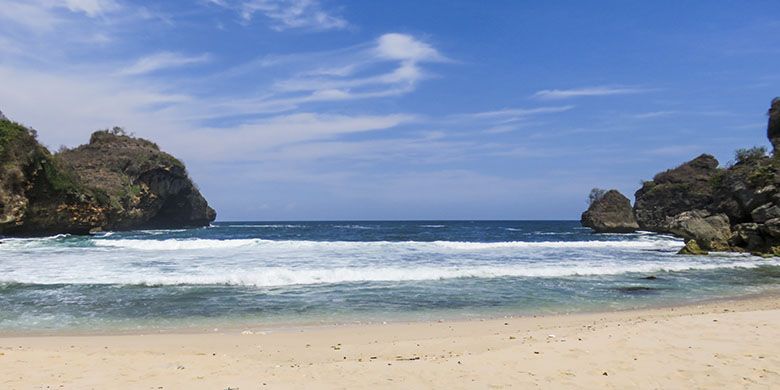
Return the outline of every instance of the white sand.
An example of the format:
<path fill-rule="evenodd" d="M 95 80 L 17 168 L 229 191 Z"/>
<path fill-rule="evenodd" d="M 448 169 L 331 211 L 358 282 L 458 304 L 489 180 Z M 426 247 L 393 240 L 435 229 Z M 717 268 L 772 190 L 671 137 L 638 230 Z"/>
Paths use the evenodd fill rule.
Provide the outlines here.
<path fill-rule="evenodd" d="M 0 336 L 0 389 L 60 388 L 81 389 L 150 389 L 375 388 L 556 388 L 613 389 L 780 388 L 780 299 L 769 295 L 741 300 L 715 302 L 696 306 L 620 312 L 474 321 L 309 327 L 293 330 L 236 329 L 222 332 L 143 335 L 33 336 Z"/>

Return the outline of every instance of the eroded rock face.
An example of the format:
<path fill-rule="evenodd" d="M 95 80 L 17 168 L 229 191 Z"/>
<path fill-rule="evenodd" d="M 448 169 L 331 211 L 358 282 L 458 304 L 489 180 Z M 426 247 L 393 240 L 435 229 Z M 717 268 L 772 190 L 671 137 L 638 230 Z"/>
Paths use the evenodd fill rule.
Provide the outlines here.
<path fill-rule="evenodd" d="M 604 195 L 593 201 L 587 211 L 582 214 L 581 218 L 581 222 L 583 226 L 592 228 L 594 231 L 602 233 L 623 233 L 636 231 L 639 227 L 634 216 L 629 199 L 616 190 L 609 190 Z"/>
<path fill-rule="evenodd" d="M 776 153 L 780 145 L 780 98 L 775 98 L 772 102 L 770 108 L 768 112 L 769 118 L 768 123 L 767 136 L 773 146 L 773 149 Z"/>
<path fill-rule="evenodd" d="M 124 230 L 146 228 L 171 228 L 205 226 L 215 219 L 216 214 L 189 178 L 182 163 L 159 149 L 154 143 L 125 135 L 120 132 L 101 131 L 94 134 L 89 144 L 53 155 L 36 141 L 34 131 L 7 120 L 0 120 L 0 160 L 4 163 L 0 173 L 0 234 L 28 236 L 56 234 L 60 233 L 85 234 L 97 230 Z"/>
<path fill-rule="evenodd" d="M 713 177 L 718 171 L 718 161 L 711 155 L 703 154 L 698 157 L 673 169 L 660 173 L 651 181 L 645 182 L 642 187 L 635 193 L 636 201 L 634 207 L 634 213 L 640 228 L 644 230 L 663 232 L 669 232 L 669 223 L 671 218 L 685 211 L 708 209 L 711 205 L 713 192 L 712 181 Z"/>

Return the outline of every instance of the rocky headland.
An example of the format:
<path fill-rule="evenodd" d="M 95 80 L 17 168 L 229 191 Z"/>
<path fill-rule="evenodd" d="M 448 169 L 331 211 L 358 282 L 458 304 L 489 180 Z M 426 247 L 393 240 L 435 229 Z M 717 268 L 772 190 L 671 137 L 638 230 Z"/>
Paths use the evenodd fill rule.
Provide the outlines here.
<path fill-rule="evenodd" d="M 581 218 L 583 226 L 590 227 L 597 232 L 622 232 L 638 230 L 672 234 L 682 237 L 686 244 L 680 253 L 691 254 L 705 254 L 709 251 L 726 251 L 749 252 L 762 255 L 780 256 L 780 98 L 774 98 L 769 113 L 767 136 L 773 147 L 771 153 L 762 147 L 736 150 L 734 164 L 724 167 L 711 155 L 703 154 L 677 167 L 658 174 L 651 180 L 643 182 L 642 187 L 636 192 L 634 206 L 629 208 L 625 197 L 615 190 L 595 190 L 591 194 L 591 205 Z M 603 195 L 594 197 L 594 193 Z"/>
<path fill-rule="evenodd" d="M 182 162 L 161 150 L 152 142 L 128 135 L 120 128 L 93 132 L 89 144 L 52 153 L 38 142 L 36 131 L 9 120 L 0 114 L 0 228 L 1 236 L 39 236 L 65 233 L 82 234 L 104 230 L 195 227 L 207 225 L 215 219 L 216 214 L 190 179 Z"/>

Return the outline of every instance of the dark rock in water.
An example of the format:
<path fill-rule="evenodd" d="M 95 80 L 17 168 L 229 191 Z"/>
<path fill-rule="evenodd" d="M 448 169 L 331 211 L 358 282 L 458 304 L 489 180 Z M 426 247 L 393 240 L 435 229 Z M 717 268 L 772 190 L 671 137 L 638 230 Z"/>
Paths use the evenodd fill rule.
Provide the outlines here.
<path fill-rule="evenodd" d="M 677 215 L 670 220 L 668 224 L 668 228 L 670 232 L 687 240 L 695 240 L 697 245 L 704 251 L 712 250 L 719 251 L 725 251 L 729 249 L 728 241 L 732 235 L 730 227 L 729 218 L 724 214 L 711 214 L 710 212 L 702 210 L 685 211 Z"/>
<path fill-rule="evenodd" d="M 592 228 L 595 232 L 601 232 L 624 233 L 636 231 L 639 227 L 634 217 L 629 199 L 624 196 L 617 190 L 610 190 L 593 198 L 587 211 L 582 214 L 581 218 L 581 222 L 583 226 Z"/>
<path fill-rule="evenodd" d="M 636 295 L 641 295 L 657 293 L 659 289 L 651 287 L 641 286 L 627 286 L 623 287 L 616 287 L 615 290 L 624 293 Z"/>
<path fill-rule="evenodd" d="M 166 228 L 204 226 L 214 220 L 215 214 L 187 175 L 183 163 L 163 152 L 154 143 L 125 135 L 120 130 L 96 132 L 88 145 L 54 155 L 36 141 L 34 131 L 7 120 L 0 120 L 0 161 L 4 161 L 0 174 L 0 234 L 32 236 L 63 233 L 84 234 L 97 230 L 122 230 L 144 228 Z"/>
<path fill-rule="evenodd" d="M 712 178 L 718 171 L 718 161 L 711 155 L 703 154 L 696 158 L 675 168 L 656 175 L 652 181 L 644 182 L 642 187 L 635 193 L 636 201 L 634 207 L 634 213 L 640 229 L 661 232 L 669 232 L 669 219 L 683 212 L 698 209 L 707 210 L 712 202 Z"/>
<path fill-rule="evenodd" d="M 653 275 L 649 275 L 651 276 L 642 277 L 641 279 L 646 280 L 656 280 L 659 278 Z"/>
<path fill-rule="evenodd" d="M 768 114 L 769 116 L 767 132 L 767 136 L 773 146 L 773 151 L 776 152 L 780 146 L 780 98 L 775 98 L 772 102 Z"/>

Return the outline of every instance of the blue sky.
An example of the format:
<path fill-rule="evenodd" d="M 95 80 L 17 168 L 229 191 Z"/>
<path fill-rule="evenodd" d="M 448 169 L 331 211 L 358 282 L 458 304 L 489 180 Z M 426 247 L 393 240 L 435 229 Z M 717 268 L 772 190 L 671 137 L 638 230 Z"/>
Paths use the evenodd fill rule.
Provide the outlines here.
<path fill-rule="evenodd" d="M 93 130 L 118 125 L 154 141 L 186 162 L 191 175 L 223 220 L 364 219 L 577 219 L 591 187 L 618 188 L 632 198 L 640 180 L 708 151 L 727 164 L 736 148 L 765 144 L 766 110 L 772 97 L 780 95 L 780 23 L 773 12 L 776 1 L 497 1 L 183 0 L 166 2 L 117 0 L 1 0 L 0 7 L 0 108 L 7 116 L 38 129 L 43 142 L 53 148 L 83 144 Z"/>

